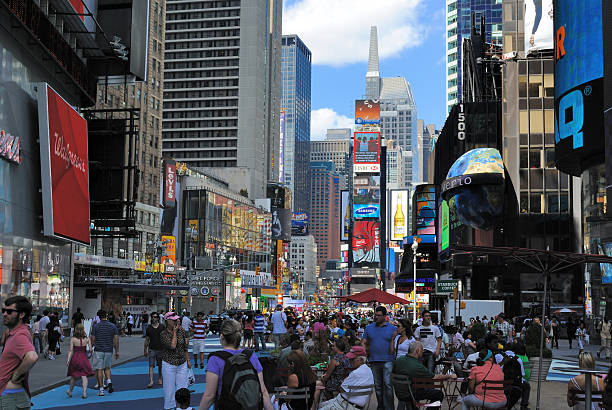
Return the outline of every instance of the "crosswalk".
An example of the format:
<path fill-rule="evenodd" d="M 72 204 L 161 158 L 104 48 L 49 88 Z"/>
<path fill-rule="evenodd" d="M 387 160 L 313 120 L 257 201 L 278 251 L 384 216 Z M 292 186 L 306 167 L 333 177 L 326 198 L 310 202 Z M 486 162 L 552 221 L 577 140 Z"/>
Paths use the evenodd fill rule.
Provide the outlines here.
<path fill-rule="evenodd" d="M 146 386 L 148 382 L 148 361 L 143 357 L 112 369 L 112 380 L 115 391 L 102 397 L 97 396 L 97 390 L 92 388 L 96 384 L 95 377 L 89 377 L 89 386 L 86 399 L 81 398 L 82 389 L 79 381 L 73 393 L 73 398 L 66 396 L 67 385 L 61 386 L 32 398 L 33 409 L 110 409 L 127 409 L 131 410 L 144 409 L 158 409 L 163 408 L 163 391 L 160 385 L 147 390 Z M 190 388 L 193 392 L 191 398 L 192 406 L 197 407 L 204 391 L 205 383 L 205 369 L 193 368 L 196 381 Z M 210 353 L 222 349 L 218 336 L 209 336 L 206 341 L 206 357 Z M 192 352 L 190 344 L 189 352 L 191 358 Z M 157 381 L 157 368 L 154 380 Z M 257 354 L 261 357 L 266 354 Z"/>

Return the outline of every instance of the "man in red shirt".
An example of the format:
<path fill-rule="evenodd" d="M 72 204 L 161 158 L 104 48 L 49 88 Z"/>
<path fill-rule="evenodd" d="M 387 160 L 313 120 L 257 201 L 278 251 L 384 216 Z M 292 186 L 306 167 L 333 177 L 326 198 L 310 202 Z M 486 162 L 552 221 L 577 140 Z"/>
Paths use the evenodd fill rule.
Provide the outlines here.
<path fill-rule="evenodd" d="M 14 296 L 4 300 L 5 308 L 2 309 L 4 325 L 9 329 L 9 334 L 5 342 L 4 350 L 0 359 L 0 408 L 9 408 L 30 409 L 30 397 L 28 385 L 28 377 L 29 371 L 39 358 L 35 351 L 28 325 L 32 311 L 32 306 L 26 297 L 20 296 Z"/>
<path fill-rule="evenodd" d="M 192 345 L 194 361 L 194 366 L 197 367 L 198 365 L 198 354 L 200 359 L 200 368 L 204 368 L 205 339 L 208 331 L 206 322 L 203 318 L 203 312 L 198 312 L 195 321 L 192 322 L 191 328 L 193 332 L 193 343 Z"/>

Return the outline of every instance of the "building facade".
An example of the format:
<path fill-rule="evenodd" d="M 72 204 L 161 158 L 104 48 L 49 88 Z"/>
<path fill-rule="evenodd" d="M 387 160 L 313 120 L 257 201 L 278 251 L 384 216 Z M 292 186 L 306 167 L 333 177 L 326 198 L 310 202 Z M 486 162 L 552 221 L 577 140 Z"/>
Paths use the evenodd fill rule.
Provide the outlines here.
<path fill-rule="evenodd" d="M 484 16 L 485 22 L 486 42 L 502 45 L 502 0 L 446 0 L 446 42 L 447 46 L 446 57 L 446 108 L 449 113 L 452 106 L 461 100 L 462 90 L 462 54 L 461 50 L 462 44 L 462 38 L 470 38 L 472 13 L 476 13 L 476 21 L 480 21 L 480 16 Z"/>
<path fill-rule="evenodd" d="M 236 191 L 244 190 L 252 198 L 264 198 L 267 181 L 277 181 L 279 177 L 279 147 L 281 74 L 280 70 L 282 1 L 231 0 L 222 2 L 172 0 L 167 2 L 164 92 L 163 153 L 193 167 L 213 168 L 226 179 L 231 180 Z"/>
<path fill-rule="evenodd" d="M 428 166 L 429 158 L 434 142 L 439 134 L 435 127 L 435 124 L 429 124 L 425 125 L 423 120 L 417 120 L 417 143 L 416 148 L 417 156 L 420 160 L 417 165 L 417 173 L 414 177 L 414 180 L 420 182 L 427 182 L 429 177 L 428 172 Z"/>
<path fill-rule="evenodd" d="M 379 68 L 377 26 L 372 26 L 371 31 L 368 64 L 368 70 L 366 76 L 366 98 L 380 100 L 380 119 L 381 137 L 386 139 L 395 141 L 396 145 L 404 151 L 413 151 L 416 146 L 417 129 L 416 125 L 417 117 L 417 108 L 410 85 L 404 77 L 395 77 L 385 78 L 381 77 Z M 413 180 L 404 180 L 404 184 L 410 184 Z"/>
<path fill-rule="evenodd" d="M 290 248 L 290 264 L 297 280 L 298 290 L 297 288 L 299 298 L 308 300 L 315 295 L 317 288 L 317 277 L 316 273 L 317 263 L 317 246 L 315 239 L 311 234 L 304 236 L 292 236 Z"/>
<path fill-rule="evenodd" d="M 311 211 L 310 216 L 310 230 L 317 244 L 317 261 L 320 271 L 324 271 L 326 261 L 331 260 L 338 260 L 340 253 L 340 185 L 341 175 L 336 171 L 334 163 L 330 161 L 313 161 L 311 164 L 311 177 L 312 181 L 311 186 L 310 207 Z"/>
<path fill-rule="evenodd" d="M 311 67 L 312 55 L 310 51 L 297 35 L 285 35 L 282 39 L 282 48 L 281 71 L 282 75 L 281 100 L 281 120 L 284 124 L 281 135 L 282 150 L 280 154 L 282 159 L 279 172 L 281 181 L 291 188 L 293 195 L 293 211 L 298 212 L 308 212 L 309 204 L 310 180 L 309 176 L 310 162 L 310 126 L 311 104 Z"/>
<path fill-rule="evenodd" d="M 320 141 L 310 141 L 311 148 L 310 161 L 333 161 L 336 170 L 341 176 L 341 189 L 348 189 L 349 185 L 349 176 L 352 172 L 352 158 L 350 157 L 351 133 L 351 129 L 329 129 L 327 132 L 327 139 Z"/>

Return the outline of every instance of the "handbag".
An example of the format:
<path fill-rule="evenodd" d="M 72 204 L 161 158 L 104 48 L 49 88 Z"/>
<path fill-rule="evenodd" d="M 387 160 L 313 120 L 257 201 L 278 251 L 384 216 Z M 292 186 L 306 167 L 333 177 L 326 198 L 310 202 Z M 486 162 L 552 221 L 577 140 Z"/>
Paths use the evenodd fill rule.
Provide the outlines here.
<path fill-rule="evenodd" d="M 194 373 L 192 368 L 188 368 L 188 377 L 189 385 L 191 385 L 195 383 L 195 378 Z"/>

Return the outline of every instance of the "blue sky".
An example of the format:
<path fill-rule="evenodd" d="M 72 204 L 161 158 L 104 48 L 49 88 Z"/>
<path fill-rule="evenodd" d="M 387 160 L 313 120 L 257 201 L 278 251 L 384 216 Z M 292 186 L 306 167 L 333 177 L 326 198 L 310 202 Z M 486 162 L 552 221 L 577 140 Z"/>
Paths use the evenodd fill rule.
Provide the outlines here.
<path fill-rule="evenodd" d="M 365 75 L 367 68 L 370 26 L 377 25 L 379 38 L 380 72 L 382 77 L 404 76 L 411 85 L 418 109 L 418 118 L 441 129 L 445 120 L 445 0 L 284 0 L 283 34 L 298 34 L 313 53 L 312 82 L 312 104 L 311 139 L 322 139 L 327 128 L 351 126 L 354 113 L 354 100 L 361 98 L 365 91 Z"/>

